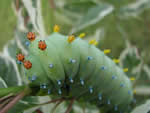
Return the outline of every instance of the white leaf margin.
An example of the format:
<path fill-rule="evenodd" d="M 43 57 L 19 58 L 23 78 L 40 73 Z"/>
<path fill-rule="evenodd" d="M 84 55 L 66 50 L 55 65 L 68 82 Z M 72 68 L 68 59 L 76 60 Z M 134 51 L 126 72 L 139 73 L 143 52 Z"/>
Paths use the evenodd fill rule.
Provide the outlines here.
<path fill-rule="evenodd" d="M 3 85 L 6 89 L 8 87 L 4 80 L 0 77 L 0 81 Z"/>
<path fill-rule="evenodd" d="M 147 101 L 146 102 L 146 103 L 139 106 L 134 109 L 131 113 L 149 113 L 150 109 L 150 100 L 149 100 Z"/>
<path fill-rule="evenodd" d="M 135 2 L 123 7 L 122 7 L 120 11 L 121 11 L 119 15 L 120 18 L 125 19 L 129 17 L 136 17 L 141 13 L 145 10 L 144 9 L 150 8 L 150 0 L 139 0 L 135 1 Z M 122 12 L 122 10 L 126 10 L 128 10 L 126 9 L 133 10 L 129 12 L 130 11 Z M 142 6 L 144 5 L 146 6 L 142 9 L 140 10 L 138 9 Z"/>
<path fill-rule="evenodd" d="M 44 37 L 46 35 L 45 30 L 43 25 L 45 25 L 43 23 L 41 11 L 41 0 L 37 0 L 37 8 L 34 8 L 32 5 L 32 1 L 30 0 L 22 0 L 23 3 L 29 15 L 34 28 L 36 31 L 37 32 L 41 35 L 40 36 Z"/>
<path fill-rule="evenodd" d="M 112 12 L 113 12 L 114 8 L 114 7 L 110 5 L 106 10 L 104 10 L 100 13 L 99 14 L 97 17 L 97 18 L 94 19 L 86 24 L 85 24 L 81 26 L 78 24 L 80 23 L 76 24 L 80 27 L 74 27 L 71 32 L 72 33 L 78 32 L 79 31 L 91 25 L 95 24 L 99 21 L 101 20 L 106 16 Z M 84 17 L 83 16 L 83 18 L 84 18 Z"/>
<path fill-rule="evenodd" d="M 18 81 L 18 84 L 17 85 L 21 86 L 22 84 L 22 82 L 19 71 L 17 67 L 17 65 L 15 59 L 14 59 L 9 55 L 8 48 L 8 44 L 4 47 L 3 52 L 4 53 L 0 53 L 0 55 L 5 61 L 8 66 L 10 62 L 11 64 L 12 62 L 12 64 L 14 67 Z M 10 43 L 14 43 L 14 40 L 11 40 Z"/>

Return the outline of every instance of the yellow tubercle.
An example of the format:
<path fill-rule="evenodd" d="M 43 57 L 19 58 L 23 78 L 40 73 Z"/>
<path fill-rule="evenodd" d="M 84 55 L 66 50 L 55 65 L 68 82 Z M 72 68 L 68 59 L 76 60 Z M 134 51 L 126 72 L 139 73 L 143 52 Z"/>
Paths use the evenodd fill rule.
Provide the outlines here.
<path fill-rule="evenodd" d="M 124 70 L 123 68 L 124 72 L 128 72 L 128 68 L 124 68 Z"/>
<path fill-rule="evenodd" d="M 111 50 L 109 49 L 105 49 L 104 52 L 104 54 L 107 54 L 111 52 Z"/>
<path fill-rule="evenodd" d="M 55 32 L 59 32 L 60 31 L 60 27 L 58 25 L 54 25 L 54 29 L 53 27 L 54 31 Z"/>
<path fill-rule="evenodd" d="M 133 81 L 135 80 L 135 77 L 131 77 L 130 80 Z"/>
<path fill-rule="evenodd" d="M 136 94 L 136 90 L 133 90 L 133 93 Z"/>
<path fill-rule="evenodd" d="M 112 60 L 116 63 L 119 63 L 121 61 L 118 59 L 114 59 Z"/>
<path fill-rule="evenodd" d="M 68 38 L 68 42 L 70 43 L 74 41 L 75 40 L 75 36 L 74 35 L 70 35 Z"/>
<path fill-rule="evenodd" d="M 98 42 L 96 40 L 94 44 L 96 47 L 98 44 Z"/>
<path fill-rule="evenodd" d="M 95 43 L 95 40 L 91 40 L 90 39 L 89 44 L 91 44 L 91 45 Z"/>
<path fill-rule="evenodd" d="M 89 44 L 97 46 L 96 45 L 99 43 L 97 41 L 93 39 L 94 40 L 90 40 L 89 43 Z"/>
<path fill-rule="evenodd" d="M 81 33 L 79 36 L 80 38 L 84 38 L 85 37 L 85 33 Z"/>

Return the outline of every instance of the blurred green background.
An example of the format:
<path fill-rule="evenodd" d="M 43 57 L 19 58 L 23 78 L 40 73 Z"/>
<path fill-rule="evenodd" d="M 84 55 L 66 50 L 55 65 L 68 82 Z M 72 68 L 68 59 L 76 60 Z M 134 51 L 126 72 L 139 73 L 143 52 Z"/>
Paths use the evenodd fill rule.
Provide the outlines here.
<path fill-rule="evenodd" d="M 15 12 L 13 11 L 12 2 L 11 0 L 1 0 L 0 3 L 0 50 L 2 50 L 2 48 L 8 40 L 12 39 L 14 36 L 14 30 L 16 26 L 16 23 L 17 19 L 15 15 Z"/>

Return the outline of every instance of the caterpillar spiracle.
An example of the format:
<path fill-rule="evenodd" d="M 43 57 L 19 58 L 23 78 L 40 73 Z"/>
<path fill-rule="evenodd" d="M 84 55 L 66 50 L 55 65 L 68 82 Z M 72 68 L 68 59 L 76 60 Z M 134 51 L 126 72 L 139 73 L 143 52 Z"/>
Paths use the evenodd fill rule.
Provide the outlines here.
<path fill-rule="evenodd" d="M 29 46 L 29 55 L 25 57 L 25 59 L 23 62 L 25 69 L 25 73 L 29 80 L 29 84 L 31 84 L 40 88 L 39 94 L 43 93 L 45 95 L 56 95 L 59 97 L 72 98 L 72 97 L 77 99 L 77 101 L 82 101 L 94 104 L 98 107 L 104 106 L 108 109 L 112 110 L 117 113 L 122 113 L 127 111 L 128 107 L 133 99 L 133 92 L 131 83 L 129 79 L 121 68 L 114 63 L 114 61 L 104 54 L 104 52 L 95 47 L 96 42 L 93 40 L 88 43 L 79 37 L 75 38 L 73 35 L 69 36 L 64 36 L 57 32 L 59 29 L 57 28 L 55 32 L 43 40 L 39 38 L 34 39 L 34 35 L 30 39 L 30 35 L 27 35 L 31 42 Z"/>

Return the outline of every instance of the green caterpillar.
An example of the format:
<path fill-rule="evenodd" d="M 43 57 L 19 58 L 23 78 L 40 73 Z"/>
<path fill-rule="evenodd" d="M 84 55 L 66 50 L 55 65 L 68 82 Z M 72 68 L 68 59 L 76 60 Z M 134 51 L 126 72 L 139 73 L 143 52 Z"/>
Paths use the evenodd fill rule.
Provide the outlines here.
<path fill-rule="evenodd" d="M 59 97 L 71 98 L 75 98 L 76 100 L 81 101 L 88 102 L 96 105 L 99 107 L 105 106 L 104 107 L 115 112 L 122 113 L 128 110 L 129 105 L 133 99 L 133 93 L 131 83 L 130 81 L 121 68 L 120 68 L 108 57 L 102 51 L 98 49 L 93 45 L 94 41 L 92 41 L 89 43 L 85 41 L 78 37 L 75 40 L 73 36 L 68 37 L 62 35 L 57 32 L 55 32 L 44 40 L 36 38 L 33 42 L 33 38 L 29 47 L 29 55 L 25 58 L 24 65 L 26 67 L 25 72 L 26 75 L 29 79 L 31 85 L 40 87 L 41 89 L 39 93 L 44 92 L 44 95 L 56 95 Z"/>

